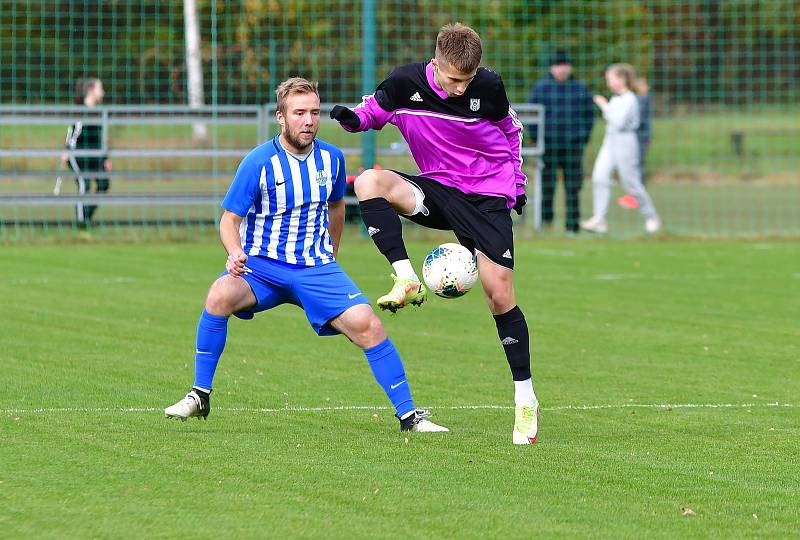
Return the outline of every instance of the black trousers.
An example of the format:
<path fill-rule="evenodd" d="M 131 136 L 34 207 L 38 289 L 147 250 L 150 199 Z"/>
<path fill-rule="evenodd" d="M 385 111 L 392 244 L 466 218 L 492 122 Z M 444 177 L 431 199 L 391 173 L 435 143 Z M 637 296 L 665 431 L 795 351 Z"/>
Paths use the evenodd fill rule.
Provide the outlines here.
<path fill-rule="evenodd" d="M 103 193 L 108 191 L 110 187 L 110 179 L 101 177 L 91 176 L 84 176 L 84 171 L 96 174 L 103 170 L 104 166 L 105 157 L 95 158 L 76 158 L 70 162 L 70 166 L 76 174 L 75 179 L 80 190 L 81 179 L 83 179 L 85 193 L 92 193 L 92 180 L 96 181 L 96 193 Z M 79 204 L 76 209 L 77 219 L 79 223 L 91 220 L 97 209 L 97 205 L 85 205 Z"/>
<path fill-rule="evenodd" d="M 541 208 L 542 224 L 547 225 L 552 223 L 554 216 L 553 206 L 556 188 L 558 171 L 561 170 L 563 174 L 566 197 L 566 231 L 579 232 L 580 212 L 580 201 L 579 196 L 583 181 L 583 146 L 572 146 L 570 147 L 559 147 L 547 149 L 543 156 L 544 168 L 542 172 L 542 199 Z"/>

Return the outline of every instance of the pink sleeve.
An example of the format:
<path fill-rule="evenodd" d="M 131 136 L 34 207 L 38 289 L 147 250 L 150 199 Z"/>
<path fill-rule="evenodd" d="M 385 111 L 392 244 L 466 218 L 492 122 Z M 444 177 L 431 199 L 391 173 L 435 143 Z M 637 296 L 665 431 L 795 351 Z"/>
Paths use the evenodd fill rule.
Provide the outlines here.
<path fill-rule="evenodd" d="M 508 142 L 511 152 L 515 167 L 516 194 L 520 195 L 525 193 L 525 186 L 527 183 L 527 179 L 521 168 L 522 160 L 523 125 L 519 120 L 516 113 L 510 106 L 508 116 L 495 123 L 503 132 Z"/>
<path fill-rule="evenodd" d="M 384 110 L 378 103 L 374 94 L 363 96 L 362 101 L 354 110 L 360 121 L 360 128 L 357 130 L 352 130 L 345 127 L 347 131 L 366 131 L 371 129 L 380 130 L 388 123 L 392 122 L 394 118 L 394 112 Z"/>

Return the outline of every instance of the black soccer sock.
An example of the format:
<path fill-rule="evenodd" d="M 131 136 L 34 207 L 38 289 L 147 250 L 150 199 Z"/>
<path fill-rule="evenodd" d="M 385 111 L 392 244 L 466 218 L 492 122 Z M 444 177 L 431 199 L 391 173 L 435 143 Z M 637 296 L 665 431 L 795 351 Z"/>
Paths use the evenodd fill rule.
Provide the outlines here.
<path fill-rule="evenodd" d="M 531 378 L 531 368 L 529 342 L 529 330 L 523 313 L 517 305 L 509 311 L 500 315 L 494 315 L 495 322 L 498 330 L 498 335 L 502 343 L 512 374 L 513 381 L 523 381 Z"/>
<path fill-rule="evenodd" d="M 409 258 L 402 237 L 402 225 L 395 209 L 386 199 L 381 197 L 360 201 L 359 205 L 362 219 L 370 236 L 382 254 L 392 263 Z"/>
<path fill-rule="evenodd" d="M 210 393 L 210 391 L 203 390 L 193 385 L 192 390 L 196 393 L 200 396 L 200 397 L 205 399 L 209 399 Z"/>

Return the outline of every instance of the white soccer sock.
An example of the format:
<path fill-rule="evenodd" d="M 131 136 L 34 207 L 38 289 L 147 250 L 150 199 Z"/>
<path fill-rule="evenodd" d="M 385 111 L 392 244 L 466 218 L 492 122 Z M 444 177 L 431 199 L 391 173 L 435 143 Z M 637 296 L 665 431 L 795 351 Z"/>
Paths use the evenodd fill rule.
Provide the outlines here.
<path fill-rule="evenodd" d="M 395 274 L 399 278 L 404 278 L 413 279 L 419 281 L 419 279 L 409 259 L 403 259 L 405 260 L 400 260 L 393 263 L 392 264 Z"/>
<path fill-rule="evenodd" d="M 538 402 L 533 389 L 532 379 L 529 379 L 521 381 L 514 381 L 515 389 L 515 406 L 533 406 Z"/>

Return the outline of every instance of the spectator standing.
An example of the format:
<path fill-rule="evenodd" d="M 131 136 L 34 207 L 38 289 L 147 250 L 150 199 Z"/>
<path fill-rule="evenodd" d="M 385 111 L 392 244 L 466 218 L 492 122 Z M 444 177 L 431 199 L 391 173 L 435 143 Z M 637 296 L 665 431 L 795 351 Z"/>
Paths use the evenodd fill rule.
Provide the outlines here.
<path fill-rule="evenodd" d="M 566 230 L 571 233 L 578 233 L 580 220 L 579 196 L 583 181 L 583 159 L 584 149 L 590 137 L 594 119 L 594 113 L 591 94 L 583 83 L 572 76 L 572 66 L 569 58 L 564 50 L 558 50 L 552 59 L 548 75 L 535 84 L 528 99 L 529 103 L 542 104 L 545 109 L 545 151 L 543 156 L 541 216 L 543 225 L 550 226 L 554 218 L 553 207 L 559 168 L 562 172 L 566 196 Z M 536 140 L 538 126 L 532 126 L 530 135 Z"/>
<path fill-rule="evenodd" d="M 606 218 L 610 199 L 611 179 L 614 170 L 618 171 L 622 185 L 637 201 L 639 209 L 645 220 L 645 230 L 649 233 L 657 232 L 661 226 L 660 219 L 649 195 L 641 182 L 641 170 L 639 158 L 639 145 L 636 131 L 640 122 L 640 117 L 638 100 L 631 89 L 636 78 L 635 70 L 629 64 L 615 63 L 607 68 L 605 74 L 608 87 L 614 95 L 610 101 L 602 95 L 593 96 L 594 101 L 601 110 L 607 125 L 602 145 L 595 163 L 592 176 L 593 184 L 593 216 L 582 223 L 581 227 L 585 230 L 597 233 L 606 233 L 608 229 Z"/>
<path fill-rule="evenodd" d="M 68 151 L 63 155 L 64 161 L 68 162 L 75 175 L 79 194 L 91 193 L 92 182 L 94 178 L 97 193 L 106 193 L 110 187 L 110 179 L 103 173 L 110 171 L 112 167 L 110 160 L 105 156 L 81 156 L 81 150 L 100 150 L 103 146 L 103 124 L 77 121 L 68 129 L 65 145 Z M 101 104 L 104 97 L 104 89 L 101 81 L 96 78 L 77 79 L 75 101 L 76 105 L 84 105 L 89 108 L 93 108 Z M 97 205 L 84 205 L 79 202 L 76 207 L 76 215 L 78 223 L 83 226 L 90 222 L 97 209 Z"/>

